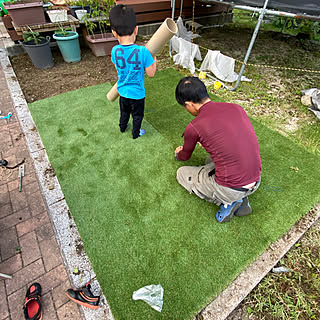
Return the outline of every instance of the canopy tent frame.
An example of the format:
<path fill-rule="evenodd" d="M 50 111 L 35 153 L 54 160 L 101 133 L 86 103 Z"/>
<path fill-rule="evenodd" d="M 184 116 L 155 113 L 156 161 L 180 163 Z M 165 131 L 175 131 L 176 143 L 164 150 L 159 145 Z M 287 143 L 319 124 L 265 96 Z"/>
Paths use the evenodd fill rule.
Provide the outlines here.
<path fill-rule="evenodd" d="M 307 19 L 314 20 L 320 20 L 320 16 L 316 16 L 308 14 L 299 14 L 281 11 L 267 9 L 268 4 L 270 0 L 265 0 L 262 8 L 253 7 L 244 5 L 239 5 L 221 0 L 201 0 L 201 1 L 209 4 L 215 3 L 231 5 L 233 8 L 242 10 L 255 12 L 259 13 L 259 17 L 256 25 L 250 42 L 243 62 L 237 79 L 234 87 L 229 87 L 223 84 L 224 87 L 231 91 L 235 91 L 238 87 L 240 83 L 244 70 L 249 58 L 254 44 L 261 25 L 263 19 L 265 14 L 273 15 L 277 16 L 281 16 L 289 18 Z M 172 17 L 174 18 L 175 0 L 171 0 L 172 13 Z M 183 5 L 183 0 L 181 0 L 180 16 L 182 11 Z M 171 42 L 170 44 L 170 57 L 171 55 Z M 213 77 L 209 77 L 215 80 L 218 80 Z"/>

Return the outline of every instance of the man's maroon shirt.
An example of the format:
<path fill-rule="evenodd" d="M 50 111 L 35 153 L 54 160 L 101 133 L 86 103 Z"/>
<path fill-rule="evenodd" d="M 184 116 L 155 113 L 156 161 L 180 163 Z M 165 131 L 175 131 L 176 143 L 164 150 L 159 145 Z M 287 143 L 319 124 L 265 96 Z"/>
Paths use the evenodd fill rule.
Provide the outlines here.
<path fill-rule="evenodd" d="M 183 148 L 176 156 L 178 160 L 184 161 L 188 160 L 191 156 L 197 143 L 200 142 L 205 149 L 210 155 L 215 165 L 215 181 L 220 185 L 232 188 L 239 188 L 259 180 L 261 172 L 261 163 L 258 140 L 251 123 L 245 111 L 237 104 L 214 102 L 210 101 L 202 106 L 199 110 L 199 114 L 187 126 L 184 133 L 184 144 Z"/>

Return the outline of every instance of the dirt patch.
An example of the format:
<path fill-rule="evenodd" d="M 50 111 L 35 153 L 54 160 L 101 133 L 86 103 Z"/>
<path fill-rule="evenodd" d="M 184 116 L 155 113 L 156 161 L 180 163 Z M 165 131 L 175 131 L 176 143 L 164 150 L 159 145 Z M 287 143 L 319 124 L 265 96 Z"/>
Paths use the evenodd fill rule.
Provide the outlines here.
<path fill-rule="evenodd" d="M 110 60 L 110 56 L 100 57 L 95 57 L 89 48 L 81 47 L 81 61 L 77 63 L 65 63 L 57 47 L 56 47 L 52 49 L 55 64 L 53 68 L 44 70 L 38 70 L 32 64 L 27 54 L 10 58 L 13 67 L 23 92 L 28 103 L 43 99 L 59 94 L 81 88 L 108 82 L 114 83 L 117 79 L 116 69 Z M 309 42 L 302 42 L 293 37 L 277 33 L 260 31 L 249 59 L 248 63 L 259 64 L 272 64 L 278 66 L 287 66 L 303 68 L 312 68 L 314 64 L 307 63 L 319 57 L 320 45 Z M 195 42 L 208 49 L 220 51 L 226 55 L 242 61 L 246 53 L 253 31 L 249 29 L 238 29 L 231 24 L 221 28 L 214 28 L 202 33 L 200 38 L 196 38 Z M 246 75 L 262 73 L 268 86 L 267 90 L 270 95 L 274 95 L 283 100 L 291 94 L 282 78 L 283 70 L 267 69 L 261 70 L 248 66 L 245 71 Z M 168 55 L 168 45 L 157 58 L 158 62 L 158 69 L 174 66 L 172 58 Z M 238 102 L 252 105 L 256 97 L 238 96 Z M 310 73 L 299 73 L 297 79 L 293 79 L 293 85 L 298 85 L 297 80 L 301 77 L 310 82 L 313 77 Z M 276 111 L 262 106 L 252 111 L 258 115 Z M 292 119 L 287 128 L 291 131 L 295 129 L 297 119 Z M 137 44 L 144 44 L 148 41 L 148 37 L 139 37 Z M 240 69 L 241 65 L 236 59 L 236 69 Z M 275 114 L 280 114 L 285 112 L 279 108 Z M 203 58 L 207 54 L 205 50 L 201 49 Z M 287 80 L 291 80 L 290 74 Z M 311 51 L 313 54 L 309 58 Z"/>
<path fill-rule="evenodd" d="M 117 78 L 116 72 L 114 67 L 110 60 L 110 57 L 95 57 L 89 49 L 81 49 L 82 60 L 78 63 L 65 63 L 58 49 L 53 47 L 52 51 L 55 63 L 54 68 L 43 70 L 36 69 L 27 55 L 22 55 L 11 58 L 12 65 L 17 76 L 22 90 L 28 103 L 43 99 L 66 92 L 89 86 L 100 84 L 106 82 L 115 82 Z"/>

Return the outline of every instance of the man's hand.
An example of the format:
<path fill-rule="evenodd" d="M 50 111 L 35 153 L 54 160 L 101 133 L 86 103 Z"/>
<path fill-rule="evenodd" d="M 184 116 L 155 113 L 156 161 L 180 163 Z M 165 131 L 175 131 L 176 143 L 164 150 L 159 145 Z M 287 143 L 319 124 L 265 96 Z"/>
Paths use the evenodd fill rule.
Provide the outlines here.
<path fill-rule="evenodd" d="M 179 153 L 183 148 L 183 146 L 178 146 L 175 150 L 175 154 Z"/>
<path fill-rule="evenodd" d="M 175 159 L 178 160 L 179 160 L 177 157 L 178 153 L 183 149 L 183 146 L 178 146 L 175 150 Z"/>
<path fill-rule="evenodd" d="M 201 147 L 204 148 L 202 144 L 199 142 L 196 143 Z"/>

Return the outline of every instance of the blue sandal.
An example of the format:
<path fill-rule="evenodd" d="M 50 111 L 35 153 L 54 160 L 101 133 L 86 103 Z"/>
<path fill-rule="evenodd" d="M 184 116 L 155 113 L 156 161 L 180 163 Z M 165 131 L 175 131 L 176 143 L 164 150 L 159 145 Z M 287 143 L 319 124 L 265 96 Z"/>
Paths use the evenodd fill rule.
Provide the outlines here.
<path fill-rule="evenodd" d="M 243 200 L 242 199 L 232 203 L 231 205 L 223 205 L 223 203 L 220 207 L 220 209 L 216 214 L 216 218 L 219 223 L 227 222 L 231 220 L 233 218 L 234 214 L 242 204 Z"/>

